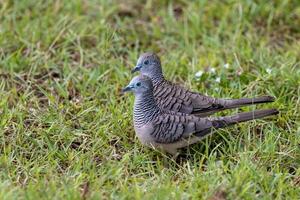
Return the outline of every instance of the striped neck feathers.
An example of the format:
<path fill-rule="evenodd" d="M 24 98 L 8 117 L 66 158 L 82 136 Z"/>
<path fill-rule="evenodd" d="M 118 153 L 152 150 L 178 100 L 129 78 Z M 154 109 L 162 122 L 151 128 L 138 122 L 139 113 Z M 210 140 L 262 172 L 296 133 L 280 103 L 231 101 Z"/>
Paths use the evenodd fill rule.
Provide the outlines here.
<path fill-rule="evenodd" d="M 151 80 L 154 86 L 155 86 L 163 82 L 164 80 L 165 82 L 165 79 L 161 70 L 157 70 L 157 71 L 150 73 L 152 74 L 146 75 L 150 77 L 148 78 L 151 78 Z"/>
<path fill-rule="evenodd" d="M 153 120 L 160 114 L 160 110 L 156 103 L 152 92 L 149 91 L 147 92 L 140 93 L 135 95 L 134 110 L 134 122 L 137 127 L 143 126 L 144 125 Z"/>

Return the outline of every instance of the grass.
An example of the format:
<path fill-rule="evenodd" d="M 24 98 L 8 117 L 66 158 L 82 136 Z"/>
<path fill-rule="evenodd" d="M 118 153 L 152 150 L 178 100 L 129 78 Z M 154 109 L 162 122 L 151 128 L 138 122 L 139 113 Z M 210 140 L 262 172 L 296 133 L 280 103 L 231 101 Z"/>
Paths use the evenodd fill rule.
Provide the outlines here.
<path fill-rule="evenodd" d="M 0 3 L 0 193 L 0 199 L 191 199 L 298 199 L 300 195 L 300 61 L 300 2 L 295 0 L 269 1 L 200 1 L 95 1 L 80 0 L 68 1 L 13 1 L 7 0 Z M 281 114 L 277 117 L 245 123 L 219 131 L 202 142 L 183 151 L 184 158 L 176 162 L 160 153 L 142 146 L 135 136 L 132 124 L 133 95 L 120 96 L 120 89 L 131 80 L 130 68 L 135 64 L 140 52 L 153 51 L 160 55 L 167 78 L 190 88 L 213 96 L 234 98 L 271 95 L 276 97 L 276 102 L 268 105 L 246 108 L 242 110 L 277 107 Z M 199 79 L 194 77 L 198 71 L 205 72 Z M 221 114 L 236 113 L 232 111 Z"/>

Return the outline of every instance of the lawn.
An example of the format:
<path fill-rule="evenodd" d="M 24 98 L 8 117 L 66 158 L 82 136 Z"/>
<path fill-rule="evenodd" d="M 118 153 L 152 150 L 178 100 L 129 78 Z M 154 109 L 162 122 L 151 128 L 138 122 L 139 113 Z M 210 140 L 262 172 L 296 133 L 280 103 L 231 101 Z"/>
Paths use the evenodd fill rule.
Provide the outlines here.
<path fill-rule="evenodd" d="M 0 4 L 0 199 L 215 199 L 299 199 L 300 193 L 300 5 L 299 0 L 263 1 L 204 1 L 181 1 L 153 0 L 147 1 L 63 0 L 43 1 L 25 0 L 21 1 L 3 0 Z M 198 144 L 182 150 L 182 155 L 176 160 L 159 152 L 142 146 L 135 135 L 132 122 L 133 94 L 120 94 L 121 88 L 127 85 L 133 76 L 130 72 L 140 54 L 147 51 L 156 52 L 160 56 L 167 79 L 202 93 L 217 97 L 236 98 L 269 95 L 277 97 L 274 103 L 227 111 L 219 114 L 223 115 L 260 108 L 279 108 L 279 116 L 248 122 L 218 131 Z"/>

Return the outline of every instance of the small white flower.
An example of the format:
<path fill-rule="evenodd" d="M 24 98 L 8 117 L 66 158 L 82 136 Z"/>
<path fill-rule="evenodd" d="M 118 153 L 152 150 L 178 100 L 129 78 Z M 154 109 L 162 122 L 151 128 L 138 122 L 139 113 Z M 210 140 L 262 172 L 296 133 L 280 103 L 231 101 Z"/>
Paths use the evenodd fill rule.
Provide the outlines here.
<path fill-rule="evenodd" d="M 203 74 L 204 72 L 200 70 L 199 71 L 195 73 L 195 77 L 200 78 Z"/>
<path fill-rule="evenodd" d="M 224 68 L 228 69 L 229 67 L 229 63 L 225 63 L 227 64 L 224 64 Z"/>
<path fill-rule="evenodd" d="M 217 77 L 215 81 L 218 83 L 220 83 L 221 79 L 220 77 Z"/>
<path fill-rule="evenodd" d="M 211 73 L 215 73 L 216 71 L 217 70 L 213 67 L 212 67 L 209 69 Z"/>
<path fill-rule="evenodd" d="M 271 68 L 267 68 L 266 71 L 268 74 L 271 74 L 272 70 Z"/>
<path fill-rule="evenodd" d="M 221 167 L 223 165 L 223 161 L 221 160 L 217 160 L 219 161 L 215 161 L 217 162 L 215 163 L 217 167 Z"/>

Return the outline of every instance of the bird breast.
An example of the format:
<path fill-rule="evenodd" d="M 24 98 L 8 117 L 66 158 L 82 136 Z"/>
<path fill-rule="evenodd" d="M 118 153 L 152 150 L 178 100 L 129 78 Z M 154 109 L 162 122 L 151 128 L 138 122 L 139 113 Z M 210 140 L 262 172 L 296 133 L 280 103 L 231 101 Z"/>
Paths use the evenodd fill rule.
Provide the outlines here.
<path fill-rule="evenodd" d="M 155 141 L 152 135 L 151 134 L 153 131 L 153 126 L 149 124 L 147 124 L 140 127 L 136 126 L 134 126 L 134 127 L 136 134 L 142 144 L 146 145 L 150 146 L 148 145 L 152 145 L 156 142 Z"/>

